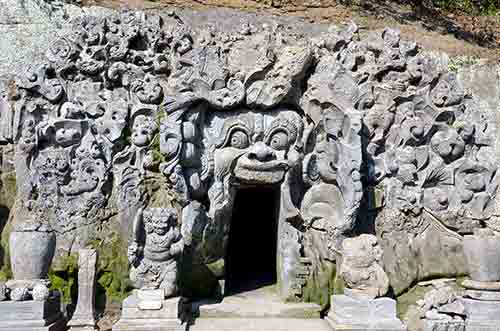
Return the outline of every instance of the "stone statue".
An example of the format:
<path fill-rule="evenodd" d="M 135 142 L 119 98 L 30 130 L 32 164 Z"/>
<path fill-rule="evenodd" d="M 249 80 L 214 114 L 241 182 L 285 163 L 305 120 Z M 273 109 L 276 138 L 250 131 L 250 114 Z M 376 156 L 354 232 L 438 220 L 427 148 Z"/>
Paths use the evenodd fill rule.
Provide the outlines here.
<path fill-rule="evenodd" d="M 183 243 L 177 223 L 177 215 L 174 209 L 156 208 L 149 208 L 144 210 L 140 210 L 134 223 L 134 239 L 128 250 L 128 255 L 131 266 L 130 277 L 136 288 L 141 289 L 163 289 L 166 297 L 171 297 L 177 294 L 177 285 L 178 259 L 183 248 Z"/>
<path fill-rule="evenodd" d="M 342 244 L 342 261 L 340 266 L 339 275 L 344 281 L 350 295 L 371 298 L 382 297 L 388 292 L 389 284 L 389 280 L 382 266 L 382 251 L 374 235 L 363 234 L 355 238 L 345 238 Z"/>
<path fill-rule="evenodd" d="M 382 296 L 387 294 L 389 287 L 389 280 L 381 264 L 383 253 L 375 236 L 370 234 L 362 234 L 356 237 L 344 239 L 342 243 L 342 256 L 339 274 L 345 285 L 344 294 L 334 294 L 331 299 L 332 304 L 327 319 L 335 330 L 340 327 L 352 330 L 377 330 L 381 329 L 388 330 L 406 330 L 406 326 L 396 317 L 396 300 Z"/>

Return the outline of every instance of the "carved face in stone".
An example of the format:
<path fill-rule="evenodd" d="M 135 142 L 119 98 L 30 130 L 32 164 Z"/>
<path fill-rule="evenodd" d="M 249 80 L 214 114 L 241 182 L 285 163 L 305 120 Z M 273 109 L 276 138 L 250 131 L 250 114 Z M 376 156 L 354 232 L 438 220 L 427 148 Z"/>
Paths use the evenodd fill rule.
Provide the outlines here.
<path fill-rule="evenodd" d="M 439 107 L 445 107 L 454 105 L 460 102 L 463 97 L 463 91 L 461 87 L 456 80 L 456 76 L 450 73 L 443 76 L 431 92 L 431 99 L 434 104 Z"/>
<path fill-rule="evenodd" d="M 49 187 L 53 184 L 58 184 L 59 185 L 63 184 L 66 175 L 69 169 L 69 164 L 66 155 L 60 150 L 50 150 L 40 153 L 39 157 L 35 161 L 34 168 L 37 173 L 39 182 L 42 187 L 45 186 Z"/>
<path fill-rule="evenodd" d="M 423 197 L 423 202 L 424 206 L 433 211 L 443 211 L 447 210 L 450 203 L 449 199 L 449 195 L 447 189 L 443 187 L 435 186 L 437 187 L 432 187 L 425 189 Z"/>
<path fill-rule="evenodd" d="M 55 139 L 58 144 L 63 147 L 67 147 L 73 145 L 77 143 L 81 140 L 83 134 L 82 122 L 78 121 L 59 121 L 54 124 L 55 128 Z"/>
<path fill-rule="evenodd" d="M 159 208 L 151 208 L 143 211 L 143 217 L 145 228 L 146 234 L 155 234 L 159 236 L 163 236 L 167 233 L 170 228 L 174 226 L 175 220 L 175 213 L 169 209 Z"/>
<path fill-rule="evenodd" d="M 154 119 L 148 117 L 144 115 L 138 115 L 135 119 L 133 125 L 132 131 L 132 135 L 131 139 L 133 144 L 139 147 L 143 147 L 149 145 L 149 144 L 153 138 L 155 132 L 157 127 Z"/>
<path fill-rule="evenodd" d="M 377 239 L 373 236 L 363 236 L 363 240 L 357 240 L 357 238 L 353 239 L 349 238 L 343 241 L 342 250 L 344 257 L 344 262 L 352 267 L 359 268 L 369 268 L 372 264 L 380 262 L 382 258 L 382 251 L 380 247 L 377 242 Z"/>
<path fill-rule="evenodd" d="M 444 161 L 448 163 L 453 161 L 459 158 L 463 155 L 465 148 L 465 143 L 460 135 L 456 131 L 451 129 L 438 131 L 431 139 L 431 146 L 432 150 L 440 156 Z"/>
<path fill-rule="evenodd" d="M 294 166 L 298 159 L 295 154 L 299 153 L 295 148 L 300 141 L 303 129 L 303 123 L 300 115 L 293 111 L 286 109 L 278 109 L 273 111 L 255 112 L 244 110 L 238 112 L 224 113 L 214 113 L 210 120 L 210 124 L 206 131 L 206 136 L 215 146 L 215 173 L 216 177 L 230 174 L 240 182 L 247 184 L 273 184 L 280 183 L 284 178 L 285 174 L 289 168 Z"/>

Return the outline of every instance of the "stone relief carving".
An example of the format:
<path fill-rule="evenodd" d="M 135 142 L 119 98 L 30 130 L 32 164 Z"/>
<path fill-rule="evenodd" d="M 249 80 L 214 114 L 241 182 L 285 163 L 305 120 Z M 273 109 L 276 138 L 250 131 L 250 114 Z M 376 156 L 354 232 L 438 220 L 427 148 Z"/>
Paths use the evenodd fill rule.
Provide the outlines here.
<path fill-rule="evenodd" d="M 385 198 L 373 208 L 388 206 L 414 218 L 431 215 L 451 231 L 467 232 L 491 218 L 498 180 L 493 148 L 494 125 L 461 87 L 454 74 L 444 72 L 413 43 L 401 41 L 398 32 L 390 28 L 361 40 L 353 23 L 341 29 L 334 28 L 312 40 L 304 40 L 277 26 L 251 27 L 243 22 L 240 32 L 226 33 L 209 26 L 199 30 L 191 27 L 173 12 L 163 16 L 126 12 L 105 17 L 86 16 L 74 22 L 73 33 L 54 42 L 47 54 L 47 63 L 17 79 L 8 112 L 1 113 L 3 139 L 16 145 L 16 168 L 19 200 L 26 214 L 40 216 L 58 235 L 107 220 L 117 212 L 133 239 L 129 250 L 132 267 L 131 277 L 139 288 L 164 288 L 169 296 L 176 294 L 177 258 L 183 257 L 183 265 L 201 266 L 223 265 L 213 274 L 223 284 L 225 251 L 235 193 L 240 187 L 268 185 L 281 189 L 278 235 L 280 282 L 284 298 L 301 298 L 304 285 L 322 274 L 322 265 L 336 261 L 343 247 L 357 244 L 346 238 L 358 232 L 360 206 L 371 199 L 369 191 L 382 190 Z M 179 216 L 167 206 L 151 207 L 146 181 L 164 174 L 183 212 Z M 352 268 L 374 271 L 380 283 L 387 284 L 376 253 L 369 262 L 357 267 L 354 255 Z M 377 247 L 371 237 L 362 237 L 361 252 Z M 386 285 L 374 285 L 379 296 Z"/>
<path fill-rule="evenodd" d="M 130 278 L 137 289 L 164 289 L 164 297 L 170 297 L 175 295 L 177 291 L 177 266 L 178 260 L 183 248 L 183 242 L 178 228 L 176 211 L 171 209 L 157 208 L 150 208 L 143 210 L 139 210 L 134 225 L 134 240 L 128 248 L 128 255 L 131 265 Z"/>
<path fill-rule="evenodd" d="M 344 281 L 348 290 L 348 295 L 370 298 L 374 298 L 383 296 L 388 293 L 389 285 L 389 280 L 382 266 L 382 251 L 374 235 L 363 234 L 358 237 L 345 239 L 342 244 L 342 261 L 340 266 L 339 275 Z"/>

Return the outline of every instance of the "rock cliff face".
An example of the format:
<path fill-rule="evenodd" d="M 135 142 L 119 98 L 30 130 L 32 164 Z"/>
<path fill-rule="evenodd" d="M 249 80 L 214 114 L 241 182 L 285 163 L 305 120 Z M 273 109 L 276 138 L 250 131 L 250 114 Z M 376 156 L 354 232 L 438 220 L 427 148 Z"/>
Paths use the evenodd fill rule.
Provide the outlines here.
<path fill-rule="evenodd" d="M 0 222 L 4 241 L 12 227 L 48 228 L 58 236 L 52 277 L 55 284 L 72 287 L 60 272 L 71 266 L 71 253 L 84 246 L 93 245 L 101 251 L 99 282 L 113 298 L 128 290 L 127 247 L 137 215 L 148 208 L 175 210 L 184 248 L 179 278 L 183 292 L 195 296 L 213 295 L 224 286 L 226 251 L 236 191 L 246 187 L 274 187 L 280 190 L 277 230 L 277 277 L 282 297 L 289 300 L 314 300 L 326 304 L 343 238 L 363 233 L 375 233 L 384 252 L 382 264 L 392 289 L 398 295 L 418 280 L 466 274 L 461 236 L 483 226 L 500 231 L 497 208 L 498 164 L 498 71 L 480 67 L 449 72 L 445 60 L 424 52 L 414 43 L 401 40 L 397 31 L 389 29 L 360 38 L 354 23 L 343 27 L 308 25 L 294 19 L 251 15 L 224 10 L 207 11 L 116 12 L 97 8 L 63 7 L 70 20 L 57 11 L 44 18 L 29 1 L 26 8 L 10 5 L 0 18 L 4 39 L 0 45 L 3 58 L 0 67 L 2 167 L 2 201 L 11 214 Z"/>

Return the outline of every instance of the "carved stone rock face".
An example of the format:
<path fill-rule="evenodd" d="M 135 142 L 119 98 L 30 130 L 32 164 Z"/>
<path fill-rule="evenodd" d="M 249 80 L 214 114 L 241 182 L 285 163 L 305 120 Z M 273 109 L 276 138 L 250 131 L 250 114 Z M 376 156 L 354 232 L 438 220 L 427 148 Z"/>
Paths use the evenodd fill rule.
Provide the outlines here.
<path fill-rule="evenodd" d="M 277 109 L 272 111 L 257 112 L 249 110 L 244 110 L 228 113 L 219 112 L 211 114 L 205 133 L 205 139 L 207 143 L 215 147 L 214 156 L 214 171 L 217 177 L 227 173 L 242 184 L 277 184 L 282 182 L 287 171 L 291 168 L 297 166 L 297 148 L 301 143 L 303 124 L 301 116 L 294 111 L 286 109 Z"/>
<path fill-rule="evenodd" d="M 224 258 L 236 193 L 240 188 L 272 186 L 280 194 L 277 244 L 279 276 L 285 298 L 296 299 L 315 286 L 328 290 L 319 280 L 331 279 L 334 261 L 342 250 L 342 241 L 356 233 L 376 233 L 389 258 L 386 267 L 391 277 L 399 278 L 399 246 L 426 243 L 431 248 L 411 247 L 406 251 L 447 251 L 438 257 L 457 253 L 456 245 L 431 246 L 424 232 L 445 227 L 443 233 L 466 233 L 497 218 L 495 198 L 499 180 L 492 118 L 463 90 L 455 74 L 446 72 L 435 59 L 420 51 L 416 43 L 401 40 L 398 31 L 392 29 L 357 37 L 357 26 L 333 27 L 309 38 L 277 23 L 257 27 L 245 20 L 231 29 L 200 25 L 175 13 L 124 12 L 103 16 L 83 16 L 75 21 L 71 33 L 53 42 L 44 64 L 28 70 L 14 82 L 8 101 L 1 104 L 1 142 L 14 144 L 19 205 L 30 219 L 49 223 L 68 248 L 93 231 L 78 231 L 85 226 L 97 226 L 118 216 L 123 233 L 134 232 L 137 240 L 130 252 L 137 287 L 166 287 L 174 295 L 177 269 L 173 255 L 180 253 L 181 232 L 162 213 L 175 202 L 182 211 L 182 233 L 189 244 L 185 270 L 198 268 L 213 284 L 224 279 Z M 345 274 L 351 287 L 377 296 L 386 292 L 385 276 L 373 237 L 362 237 L 359 242 L 346 240 Z M 411 279 L 439 273 L 440 263 L 429 263 Z M 144 218 L 139 231 L 131 225 L 144 209 Z M 168 270 L 164 283 L 154 280 L 160 270 Z M 401 240 L 394 245 L 393 234 L 401 234 L 415 240 Z"/>
<path fill-rule="evenodd" d="M 135 117 L 134 122 L 132 129 L 132 135 L 131 139 L 133 144 L 139 147 L 143 147 L 148 145 L 151 141 L 155 132 L 156 128 L 156 123 L 155 125 L 154 119 L 148 117 L 144 115 L 139 115 Z"/>

